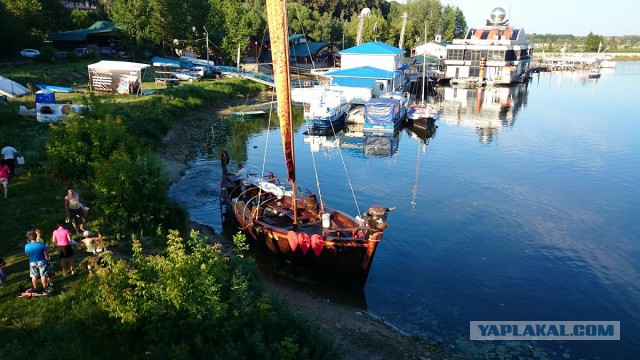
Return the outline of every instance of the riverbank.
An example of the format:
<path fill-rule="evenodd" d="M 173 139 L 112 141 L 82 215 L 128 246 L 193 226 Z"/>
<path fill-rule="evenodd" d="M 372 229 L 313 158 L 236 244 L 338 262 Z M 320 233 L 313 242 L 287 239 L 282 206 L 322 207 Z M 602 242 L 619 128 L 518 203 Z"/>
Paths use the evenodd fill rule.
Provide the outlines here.
<path fill-rule="evenodd" d="M 304 291 L 282 284 L 263 275 L 263 283 L 266 290 L 275 294 L 286 301 L 294 312 L 302 314 L 319 325 L 324 331 L 334 336 L 338 345 L 344 350 L 346 358 L 351 360 L 390 359 L 437 359 L 452 358 L 438 345 L 432 345 L 415 337 L 407 335 L 395 329 L 385 322 L 356 307 L 338 303 L 311 291 Z M 169 179 L 173 183 L 179 180 L 188 166 L 190 151 L 184 140 L 190 138 L 190 135 L 200 133 L 208 129 L 211 116 L 223 116 L 231 111 L 234 106 L 243 106 L 244 102 L 225 102 L 213 104 L 211 108 L 189 113 L 178 120 L 172 130 L 165 136 L 161 150 L 158 155 L 165 166 Z M 191 227 L 198 230 L 212 240 L 230 246 L 229 241 L 217 234 L 211 228 L 192 222 Z"/>

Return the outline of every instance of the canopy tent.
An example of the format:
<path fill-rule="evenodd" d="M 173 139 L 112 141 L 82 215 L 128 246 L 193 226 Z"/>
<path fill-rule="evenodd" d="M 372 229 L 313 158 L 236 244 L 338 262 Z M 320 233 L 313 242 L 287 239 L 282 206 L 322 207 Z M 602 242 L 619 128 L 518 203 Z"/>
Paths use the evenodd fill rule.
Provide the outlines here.
<path fill-rule="evenodd" d="M 147 64 L 119 61 L 110 61 L 104 60 L 96 63 L 88 65 L 91 91 L 124 94 L 142 94 L 141 86 L 142 72 L 151 66 Z"/>

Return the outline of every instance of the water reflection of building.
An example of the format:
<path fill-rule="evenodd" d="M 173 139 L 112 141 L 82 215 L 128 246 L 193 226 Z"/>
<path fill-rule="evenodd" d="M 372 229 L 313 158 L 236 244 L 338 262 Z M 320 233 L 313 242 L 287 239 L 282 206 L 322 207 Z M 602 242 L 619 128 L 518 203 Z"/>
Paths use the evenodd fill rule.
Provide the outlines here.
<path fill-rule="evenodd" d="M 455 87 L 442 87 L 438 89 L 438 97 L 442 99 L 442 112 L 440 120 L 448 124 L 476 129 L 482 143 L 488 144 L 492 142 L 494 137 L 499 133 L 502 128 L 513 126 L 520 110 L 526 106 L 528 94 L 528 85 L 525 83 L 504 87 L 476 88 L 470 89 Z"/>
<path fill-rule="evenodd" d="M 311 130 L 304 133 L 304 143 L 309 144 L 310 148 L 312 152 L 320 152 L 331 157 L 339 151 L 349 152 L 352 156 L 381 157 L 390 157 L 397 152 L 399 143 L 400 134 L 396 133 L 392 136 L 372 136 L 364 135 L 363 130 L 363 124 L 350 124 L 341 129 L 333 135 L 329 135 L 315 132 Z"/>

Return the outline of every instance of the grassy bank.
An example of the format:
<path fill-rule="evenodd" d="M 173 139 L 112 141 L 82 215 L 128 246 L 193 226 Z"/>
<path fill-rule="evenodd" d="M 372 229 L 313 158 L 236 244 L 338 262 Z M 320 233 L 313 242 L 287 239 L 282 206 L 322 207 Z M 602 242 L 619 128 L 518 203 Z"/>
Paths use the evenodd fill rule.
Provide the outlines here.
<path fill-rule="evenodd" d="M 169 201 L 166 195 L 168 184 L 154 155 L 164 135 L 186 112 L 260 91 L 260 86 L 232 78 L 163 90 L 148 96 L 117 96 L 76 93 L 57 95 L 59 102 L 85 103 L 94 109 L 58 124 L 43 124 L 17 116 L 18 104 L 34 107 L 33 95 L 0 106 L 0 141 L 12 143 L 26 159 L 26 165 L 19 168 L 0 209 L 0 255 L 7 263 L 8 279 L 0 290 L 0 330 L 3 340 L 0 346 L 0 359 L 32 357 L 45 359 L 86 358 L 210 358 L 318 359 L 339 357 L 330 339 L 287 310 L 284 305 L 264 294 L 252 263 L 229 256 L 186 229 L 184 211 Z M 31 224 L 41 229 L 48 242 L 56 221 L 65 217 L 63 202 L 66 187 L 72 185 L 92 209 L 87 226 L 106 235 L 115 250 L 107 260 L 110 265 L 90 277 L 85 270 L 62 278 L 57 255 L 52 256 L 56 273 L 56 295 L 36 298 L 15 298 L 15 288 L 30 285 L 28 263 L 24 254 L 25 232 Z M 64 86 L 86 84 L 86 64 L 75 63 L 68 66 L 28 64 L 2 68 L 3 75 L 25 84 L 46 83 Z M 77 265 L 85 256 L 78 247 L 74 258 Z M 56 252 L 52 244 L 48 244 L 51 252 Z M 167 230 L 180 229 L 181 234 Z"/>

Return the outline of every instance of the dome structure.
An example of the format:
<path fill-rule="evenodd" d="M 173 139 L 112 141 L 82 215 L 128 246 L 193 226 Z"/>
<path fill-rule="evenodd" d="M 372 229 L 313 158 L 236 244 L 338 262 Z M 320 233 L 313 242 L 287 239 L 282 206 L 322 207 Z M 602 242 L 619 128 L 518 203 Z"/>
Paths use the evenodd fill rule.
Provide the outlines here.
<path fill-rule="evenodd" d="M 363 17 L 367 16 L 371 14 L 371 10 L 370 9 L 365 7 L 364 10 L 363 8 L 360 15 Z"/>
<path fill-rule="evenodd" d="M 497 7 L 492 10 L 491 15 L 491 22 L 494 24 L 500 24 L 505 22 L 506 14 L 505 10 L 501 7 Z"/>

